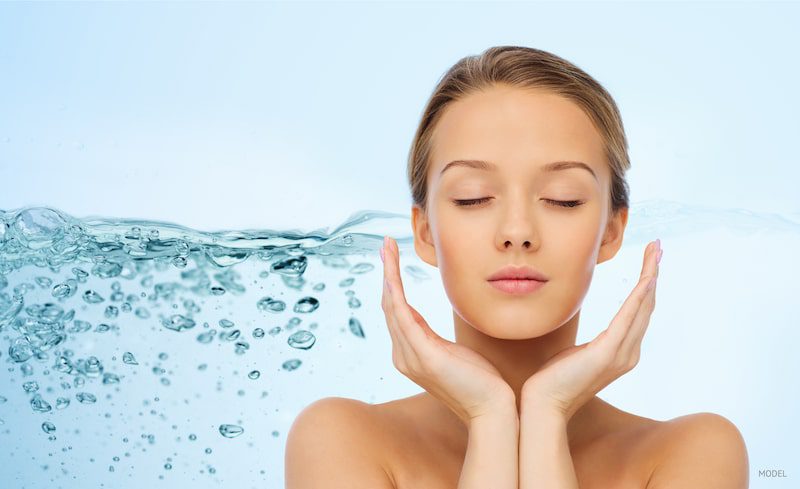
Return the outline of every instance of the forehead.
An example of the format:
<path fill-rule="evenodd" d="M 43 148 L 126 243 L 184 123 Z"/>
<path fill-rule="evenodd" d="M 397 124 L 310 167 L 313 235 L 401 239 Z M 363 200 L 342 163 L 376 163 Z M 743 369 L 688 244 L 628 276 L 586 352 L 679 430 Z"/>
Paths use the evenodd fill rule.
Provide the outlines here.
<path fill-rule="evenodd" d="M 451 104 L 446 108 L 433 131 L 429 177 L 434 180 L 448 163 L 457 159 L 490 161 L 496 163 L 499 171 L 512 171 L 515 175 L 533 173 L 556 161 L 583 161 L 593 169 L 601 183 L 608 177 L 603 140 L 589 118 L 578 105 L 561 96 L 541 90 L 521 89 L 503 86 L 490 88 L 485 91 L 473 93 Z M 591 173 L 574 169 L 574 173 L 583 172 L 591 179 Z M 450 170 L 444 174 L 458 172 Z"/>

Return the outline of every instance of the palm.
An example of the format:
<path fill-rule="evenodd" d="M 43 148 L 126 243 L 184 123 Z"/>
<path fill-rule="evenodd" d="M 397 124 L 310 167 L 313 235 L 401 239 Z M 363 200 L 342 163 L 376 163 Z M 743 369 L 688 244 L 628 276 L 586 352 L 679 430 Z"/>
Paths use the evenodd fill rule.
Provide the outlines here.
<path fill-rule="evenodd" d="M 524 383 L 521 395 L 529 401 L 554 408 L 569 417 L 589 399 L 621 375 L 633 368 L 638 361 L 641 343 L 655 305 L 655 278 L 658 274 L 659 257 L 655 248 L 649 246 L 645 256 L 640 280 L 608 327 L 590 342 L 568 347 L 552 357 Z"/>
<path fill-rule="evenodd" d="M 437 362 L 437 369 L 438 375 L 443 381 L 456 383 L 459 390 L 468 389 L 478 396 L 482 393 L 490 392 L 497 395 L 504 394 L 509 390 L 509 386 L 503 379 L 498 369 L 484 357 L 472 349 L 447 340 L 435 333 L 417 310 L 409 304 L 409 308 L 415 321 L 420 325 L 434 346 L 445 355 L 432 355 L 441 360 Z"/>
<path fill-rule="evenodd" d="M 535 385 L 539 392 L 547 392 L 553 401 L 560 405 L 565 405 L 571 400 L 577 398 L 582 393 L 589 389 L 605 368 L 603 363 L 592 344 L 594 342 L 572 346 L 563 350 L 551 358 L 532 376 L 527 380 L 525 385 Z"/>

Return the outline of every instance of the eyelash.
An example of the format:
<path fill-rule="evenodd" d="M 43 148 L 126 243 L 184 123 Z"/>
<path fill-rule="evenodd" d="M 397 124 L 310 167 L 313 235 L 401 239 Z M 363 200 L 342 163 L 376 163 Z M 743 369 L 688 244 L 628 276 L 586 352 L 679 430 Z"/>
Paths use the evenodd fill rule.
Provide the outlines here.
<path fill-rule="evenodd" d="M 547 202 L 553 205 L 561 207 L 570 208 L 574 208 L 579 206 L 583 204 L 583 202 L 578 200 L 566 201 L 562 201 L 547 199 L 543 199 Z M 489 200 L 491 198 L 482 198 L 480 199 L 456 200 L 452 201 L 458 206 L 473 206 Z"/>

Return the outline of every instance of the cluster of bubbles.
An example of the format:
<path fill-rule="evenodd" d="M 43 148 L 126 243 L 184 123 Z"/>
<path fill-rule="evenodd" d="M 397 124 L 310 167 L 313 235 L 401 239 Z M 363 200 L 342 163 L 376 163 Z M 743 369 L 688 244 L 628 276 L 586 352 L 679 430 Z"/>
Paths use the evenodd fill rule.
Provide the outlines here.
<path fill-rule="evenodd" d="M 206 319 L 209 312 L 206 301 L 231 296 L 246 297 L 248 291 L 236 266 L 252 259 L 267 266 L 257 276 L 261 281 L 279 281 L 283 289 L 301 291 L 308 282 L 305 278 L 310 256 L 317 255 L 323 267 L 350 275 L 338 281 L 351 314 L 345 327 L 353 338 L 365 338 L 364 327 L 355 314 L 362 304 L 351 288 L 357 277 L 373 271 L 374 265 L 365 261 L 350 265 L 347 255 L 374 254 L 382 236 L 353 233 L 346 230 L 370 218 L 361 214 L 327 237 L 319 232 L 304 235 L 288 233 L 226 232 L 207 233 L 163 223 L 101 219 L 76 219 L 49 207 L 31 207 L 12 212 L 0 211 L 0 338 L 6 343 L 0 351 L 0 360 L 8 365 L 6 377 L 0 385 L 0 431 L 4 422 L 3 406 L 14 396 L 26 396 L 31 414 L 45 416 L 87 405 L 103 405 L 139 369 L 142 352 L 123 350 L 120 357 L 90 351 L 93 343 L 140 333 L 143 323 L 151 332 L 160 329 L 193 339 L 196 344 L 229 345 L 235 355 L 245 355 L 255 344 L 284 336 L 288 351 L 309 350 L 316 344 L 316 321 L 303 328 L 303 321 L 321 307 L 319 295 L 325 288 L 325 282 L 314 283 L 311 294 L 301 294 L 291 302 L 281 297 L 283 293 L 262 294 L 250 303 L 254 313 L 267 317 L 293 313 L 283 325 L 244 327 L 233 315 L 215 321 Z M 170 357 L 166 351 L 144 362 L 163 387 L 171 386 L 170 372 L 162 363 Z M 245 432 L 242 421 L 219 420 L 217 435 L 227 439 L 239 437 Z M 55 441 L 62 428 L 50 419 L 37 422 L 50 441 Z M 303 360 L 290 354 L 279 360 L 281 369 L 289 373 L 301 367 Z M 245 376 L 254 382 L 263 377 L 260 369 L 249 369 Z M 155 435 L 143 432 L 139 443 L 155 444 Z M 425 279 L 423 271 L 410 266 L 406 271 Z M 165 458 L 164 471 L 173 469 L 173 456 Z M 114 456 L 107 472 L 114 472 L 120 456 Z M 214 475 L 217 469 L 209 464 L 200 471 Z M 161 400 L 157 397 L 142 403 L 147 406 Z M 193 442 L 198 436 L 192 432 L 187 438 Z M 22 389 L 13 389 L 18 378 Z M 210 454 L 213 448 L 206 447 L 203 453 Z M 171 274 L 176 278 L 159 280 Z"/>

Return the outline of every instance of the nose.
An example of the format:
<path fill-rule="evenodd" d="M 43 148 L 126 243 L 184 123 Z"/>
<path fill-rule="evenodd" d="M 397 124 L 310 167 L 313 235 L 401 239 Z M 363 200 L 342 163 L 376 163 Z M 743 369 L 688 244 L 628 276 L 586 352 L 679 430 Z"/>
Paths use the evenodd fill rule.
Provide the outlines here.
<path fill-rule="evenodd" d="M 524 248 L 530 248 L 532 243 L 528 240 L 526 240 L 522 242 L 521 247 Z M 513 246 L 513 245 L 512 241 L 508 240 L 506 240 L 504 244 L 504 246 L 506 249 Z"/>
<path fill-rule="evenodd" d="M 532 216 L 526 214 L 515 217 L 510 217 L 500 224 L 497 237 L 497 242 L 501 249 L 505 250 L 517 247 L 524 251 L 533 248 L 536 241 L 535 225 Z"/>

